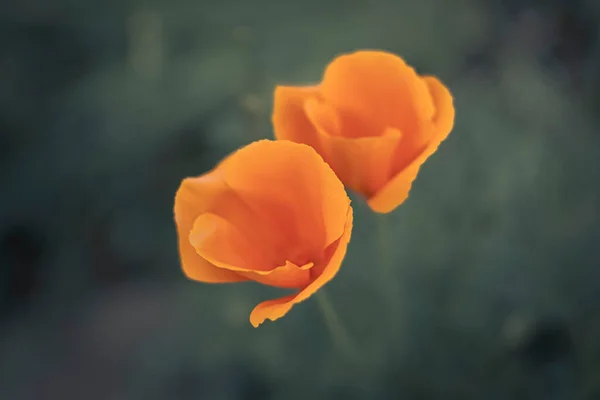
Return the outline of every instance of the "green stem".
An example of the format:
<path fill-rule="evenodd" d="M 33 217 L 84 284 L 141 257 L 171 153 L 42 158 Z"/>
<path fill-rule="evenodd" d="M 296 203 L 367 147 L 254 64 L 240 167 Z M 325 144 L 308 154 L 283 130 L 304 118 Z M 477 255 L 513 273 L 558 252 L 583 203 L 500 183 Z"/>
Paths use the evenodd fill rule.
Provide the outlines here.
<path fill-rule="evenodd" d="M 397 280 L 397 276 L 395 273 L 393 259 L 391 249 L 391 242 L 392 234 L 390 227 L 389 214 L 375 214 L 377 228 L 378 250 L 381 267 L 380 272 L 381 282 L 386 298 L 385 300 L 388 304 L 387 308 L 395 312 L 400 301 L 400 297 L 399 288 Z M 395 335 L 398 324 L 398 316 L 394 314 L 390 316 L 387 326 L 387 330 L 391 335 Z"/>
<path fill-rule="evenodd" d="M 358 356 L 356 345 L 350 334 L 344 326 L 334 308 L 332 303 L 324 289 L 322 287 L 316 294 L 317 303 L 319 307 L 325 323 L 328 329 L 334 343 L 338 348 L 338 349 L 347 359 L 356 360 Z"/>
<path fill-rule="evenodd" d="M 379 250 L 379 254 L 381 262 L 382 267 L 384 270 L 384 278 L 389 277 L 391 274 L 392 266 L 390 250 L 390 243 L 389 239 L 390 235 L 389 228 L 389 216 L 387 215 L 375 214 L 376 219 L 377 231 Z"/>

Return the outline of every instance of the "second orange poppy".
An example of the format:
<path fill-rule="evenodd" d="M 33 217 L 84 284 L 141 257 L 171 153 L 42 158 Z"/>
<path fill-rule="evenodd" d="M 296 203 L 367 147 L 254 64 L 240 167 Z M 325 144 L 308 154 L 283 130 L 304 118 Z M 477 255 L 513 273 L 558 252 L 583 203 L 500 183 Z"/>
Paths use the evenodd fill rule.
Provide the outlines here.
<path fill-rule="evenodd" d="M 345 185 L 365 197 L 369 205 L 374 211 L 382 213 L 390 212 L 405 201 L 421 166 L 452 130 L 455 114 L 452 97 L 448 89 L 436 78 L 431 76 L 420 76 L 398 56 L 383 51 L 359 51 L 354 53 L 343 55 L 333 60 L 326 69 L 321 83 L 314 86 L 277 86 L 274 97 L 273 124 L 276 137 L 310 145 L 327 161 Z"/>
<path fill-rule="evenodd" d="M 308 146 L 287 141 L 275 141 L 261 140 L 253 143 L 231 154 L 209 173 L 183 180 L 175 198 L 174 212 L 177 228 L 180 258 L 183 271 L 190 279 L 207 283 L 254 281 L 265 285 L 292 290 L 291 294 L 281 298 L 264 301 L 255 307 L 250 316 L 250 321 L 255 328 L 266 319 L 275 320 L 283 316 L 296 304 L 310 297 L 335 276 L 339 270 L 346 252 L 352 229 L 352 209 L 343 185 L 331 169 L 315 151 Z"/>

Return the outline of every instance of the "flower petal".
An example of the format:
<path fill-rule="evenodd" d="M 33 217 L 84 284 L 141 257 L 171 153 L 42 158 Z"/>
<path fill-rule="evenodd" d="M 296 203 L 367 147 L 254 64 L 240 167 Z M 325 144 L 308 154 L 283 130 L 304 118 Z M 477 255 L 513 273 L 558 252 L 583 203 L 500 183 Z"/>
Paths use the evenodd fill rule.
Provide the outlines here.
<path fill-rule="evenodd" d="M 301 266 L 298 266 L 286 260 L 286 264 L 278 267 L 268 272 L 256 271 L 242 272 L 243 275 L 259 283 L 275 287 L 295 289 L 306 286 L 310 282 L 311 276 L 311 269 L 315 264 L 311 262 Z"/>
<path fill-rule="evenodd" d="M 261 250 L 261 246 L 254 242 L 257 237 L 247 236 L 228 221 L 223 218 L 211 213 L 205 213 L 197 218 L 190 236 L 190 241 L 199 255 L 217 267 L 236 272 L 249 279 L 266 285 L 284 288 L 298 288 L 307 285 L 310 280 L 310 269 L 314 264 L 308 263 L 300 267 L 288 261 L 282 266 L 272 268 L 268 259 Z"/>
<path fill-rule="evenodd" d="M 315 130 L 306 116 L 303 107 L 306 100 L 318 94 L 318 87 L 314 86 L 297 87 L 285 86 L 277 86 L 274 92 L 274 100 L 272 117 L 272 121 L 275 137 L 278 139 L 289 140 L 298 143 L 303 143 L 312 147 L 319 153 L 318 141 L 315 134 Z"/>
<path fill-rule="evenodd" d="M 178 234 L 178 244 L 182 267 L 186 276 L 191 279 L 208 283 L 219 283 L 245 281 L 249 279 L 235 272 L 216 267 L 198 254 L 188 239 L 194 222 L 202 210 L 209 209 L 214 203 L 218 201 L 227 189 L 218 177 L 216 171 L 200 177 L 183 179 L 175 197 L 174 213 Z"/>
<path fill-rule="evenodd" d="M 453 128 L 455 117 L 455 109 L 453 103 L 453 98 L 448 88 L 439 81 L 436 77 L 430 76 L 425 76 L 423 79 L 427 85 L 435 104 L 435 113 L 433 117 L 434 136 L 439 145 L 449 134 Z"/>
<path fill-rule="evenodd" d="M 338 240 L 330 245 L 329 249 L 331 253 L 329 258 L 322 264 L 321 271 L 317 271 L 316 265 L 312 270 L 318 275 L 315 280 L 298 293 L 296 294 L 277 299 L 265 301 L 255 307 L 250 316 L 250 321 L 253 326 L 257 327 L 267 319 L 274 321 L 289 312 L 294 305 L 307 299 L 323 286 L 335 277 L 340 268 L 347 250 L 347 247 L 351 237 L 353 218 L 352 209 L 349 208 L 346 216 L 346 220 L 343 234 Z"/>
<path fill-rule="evenodd" d="M 372 130 L 363 132 L 361 136 L 377 136 L 387 127 L 395 128 L 407 135 L 417 135 L 423 132 L 421 122 L 430 120 L 434 112 L 434 106 L 427 87 L 412 68 L 407 65 L 401 58 L 393 54 L 381 51 L 358 51 L 353 53 L 342 55 L 333 60 L 326 69 L 319 89 L 324 100 L 335 108 L 350 115 L 361 115 L 365 121 L 371 121 Z M 353 126 L 341 126 L 345 136 L 347 131 L 356 131 Z"/>
<path fill-rule="evenodd" d="M 378 191 L 390 178 L 392 167 L 393 155 L 402 138 L 401 132 L 392 128 L 387 128 L 381 136 L 352 138 L 336 136 L 329 133 L 335 130 L 338 118 L 333 109 L 327 104 L 315 98 L 307 100 L 305 106 L 306 114 L 316 129 L 324 159 L 330 164 L 340 179 L 347 187 L 368 197 Z"/>
<path fill-rule="evenodd" d="M 442 141 L 446 139 L 453 127 L 455 112 L 452 97 L 449 91 L 437 78 L 431 77 L 425 77 L 424 79 L 435 102 L 436 110 L 429 129 L 431 132 L 431 139 L 424 149 L 406 166 L 402 166 L 400 172 L 393 177 L 388 184 L 372 197 L 368 199 L 368 203 L 373 211 L 381 213 L 388 213 L 404 202 L 407 198 L 413 182 L 416 178 L 421 166 L 438 148 Z"/>
<path fill-rule="evenodd" d="M 257 237 L 252 235 L 248 232 L 243 232 L 230 221 L 218 215 L 209 212 L 200 215 L 195 221 L 189 236 L 190 242 L 200 256 L 215 266 L 226 270 L 237 271 L 271 270 L 270 261 L 257 241 Z"/>
<path fill-rule="evenodd" d="M 226 182 L 261 219 L 262 223 L 278 236 L 272 240 L 279 240 L 283 245 L 276 265 L 284 265 L 287 260 L 297 265 L 303 265 L 309 262 L 319 262 L 325 247 L 340 237 L 343 232 L 346 213 L 351 204 L 342 184 L 331 169 L 314 149 L 306 145 L 284 140 L 277 141 L 261 140 L 238 151 L 227 164 L 226 172 Z"/>

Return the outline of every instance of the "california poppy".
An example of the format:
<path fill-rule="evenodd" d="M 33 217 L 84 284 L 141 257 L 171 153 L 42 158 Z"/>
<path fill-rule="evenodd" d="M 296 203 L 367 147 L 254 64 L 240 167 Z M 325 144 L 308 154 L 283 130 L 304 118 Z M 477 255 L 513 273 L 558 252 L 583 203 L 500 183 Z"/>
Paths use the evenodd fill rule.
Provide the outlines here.
<path fill-rule="evenodd" d="M 182 269 L 188 278 L 205 283 L 218 283 L 254 281 L 265 285 L 294 290 L 293 294 L 278 299 L 266 301 L 256 306 L 250 316 L 250 321 L 255 328 L 266 319 L 275 320 L 286 314 L 294 305 L 306 299 L 334 277 L 340 268 L 351 235 L 352 223 L 352 208 L 342 183 L 314 149 L 306 145 L 287 141 L 260 140 L 232 153 L 213 170 L 201 176 L 184 179 L 176 194 L 174 210 Z"/>
<path fill-rule="evenodd" d="M 383 213 L 390 212 L 405 201 L 421 165 L 436 151 L 439 145 L 449 134 L 453 126 L 455 112 L 451 93 L 437 78 L 430 76 L 420 76 L 398 56 L 383 51 L 359 51 L 337 57 L 327 67 L 321 82 L 313 86 L 278 86 L 275 91 L 272 119 L 276 138 L 307 144 L 315 148 L 330 165 L 345 185 L 365 197 L 373 211 Z"/>

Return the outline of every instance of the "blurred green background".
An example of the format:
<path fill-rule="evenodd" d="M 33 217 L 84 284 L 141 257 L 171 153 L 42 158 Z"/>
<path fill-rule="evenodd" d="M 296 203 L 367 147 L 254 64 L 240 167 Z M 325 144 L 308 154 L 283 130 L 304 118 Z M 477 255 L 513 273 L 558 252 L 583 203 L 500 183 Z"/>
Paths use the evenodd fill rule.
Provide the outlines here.
<path fill-rule="evenodd" d="M 202 400 L 389 399 L 600 400 L 600 168 L 600 3 L 596 1 L 404 0 L 240 1 L 173 0 L 77 1 L 6 0 L 0 8 L 0 400 Z M 334 344 L 314 298 L 295 307 L 285 318 L 253 330 L 247 318 L 253 306 L 278 292 L 255 284 L 207 285 L 187 281 L 180 271 L 172 212 L 174 194 L 182 178 L 208 171 L 222 156 L 255 139 L 272 137 L 269 115 L 275 83 L 305 84 L 318 81 L 327 62 L 339 53 L 364 48 L 385 49 L 400 54 L 421 73 L 438 75 L 453 91 L 457 113 L 455 130 L 421 171 L 407 202 L 387 219 L 389 258 L 399 290 L 394 297 L 382 286 L 377 221 L 362 202 L 355 198 L 356 226 L 343 269 L 325 290 L 361 354 L 359 360 L 347 360 Z"/>

